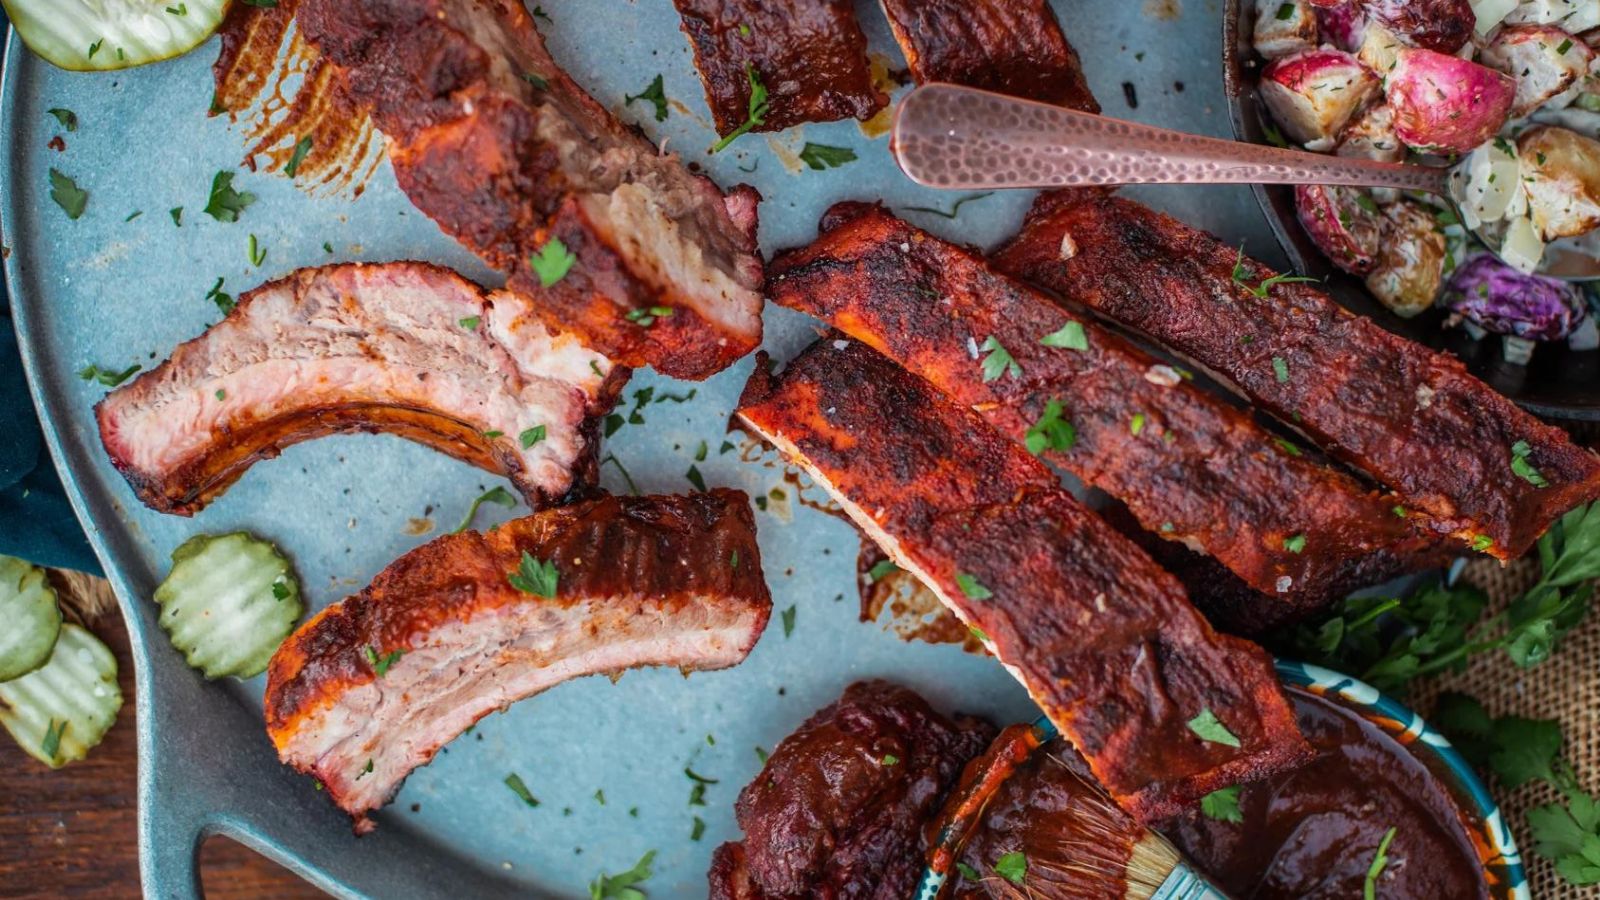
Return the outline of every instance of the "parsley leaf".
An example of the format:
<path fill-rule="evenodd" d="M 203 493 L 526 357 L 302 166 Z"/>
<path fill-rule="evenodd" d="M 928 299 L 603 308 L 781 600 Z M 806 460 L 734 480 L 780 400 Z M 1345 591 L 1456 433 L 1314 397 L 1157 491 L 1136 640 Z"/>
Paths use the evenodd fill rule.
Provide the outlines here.
<path fill-rule="evenodd" d="M 1287 383 L 1289 380 L 1289 373 L 1287 363 L 1282 357 L 1274 356 L 1271 360 L 1275 378 L 1278 383 Z"/>
<path fill-rule="evenodd" d="M 1066 452 L 1075 445 L 1076 433 L 1073 424 L 1062 417 L 1064 407 L 1058 400 L 1051 398 L 1046 404 L 1045 409 L 1038 420 L 1028 428 L 1025 434 L 1025 444 L 1027 451 L 1036 456 L 1047 450 L 1058 452 Z"/>
<path fill-rule="evenodd" d="M 300 139 L 296 144 L 283 170 L 286 175 L 291 178 L 295 177 L 301 164 L 309 153 L 313 145 L 313 141 L 309 135 Z"/>
<path fill-rule="evenodd" d="M 975 883 L 982 881 L 982 875 L 976 870 L 969 865 L 963 862 L 957 862 L 955 866 L 961 877 Z"/>
<path fill-rule="evenodd" d="M 451 533 L 460 533 L 466 530 L 472 523 L 480 507 L 486 502 L 509 508 L 515 507 L 517 500 L 508 490 L 500 485 L 478 496 L 472 503 L 460 523 Z"/>
<path fill-rule="evenodd" d="M 383 677 L 392 665 L 405 655 L 405 650 L 397 649 L 380 657 L 372 646 L 368 645 L 363 648 L 365 658 L 378 678 Z"/>
<path fill-rule="evenodd" d="M 553 560 L 541 561 L 534 558 L 527 551 L 523 551 L 518 571 L 508 575 L 508 582 L 517 590 L 551 599 L 555 598 L 559 579 L 559 573 Z"/>
<path fill-rule="evenodd" d="M 654 849 L 643 855 L 632 869 L 614 876 L 603 873 L 589 884 L 590 900 L 645 900 L 645 894 L 635 887 L 650 878 L 652 874 L 652 864 L 657 852 Z"/>
<path fill-rule="evenodd" d="M 514 772 L 506 776 L 503 782 L 524 804 L 531 808 L 536 808 L 540 805 L 540 801 L 536 799 L 519 775 Z"/>
<path fill-rule="evenodd" d="M 1013 851 L 1000 856 L 992 866 L 995 873 L 1015 885 L 1020 886 L 1024 883 L 1027 867 L 1027 860 L 1025 854 L 1020 851 Z"/>
<path fill-rule="evenodd" d="M 230 314 L 236 305 L 234 298 L 229 294 L 223 291 L 224 278 L 219 277 L 206 294 L 206 299 L 211 300 L 224 315 Z"/>
<path fill-rule="evenodd" d="M 958 572 L 955 577 L 956 585 L 968 599 L 979 601 L 991 599 L 994 594 L 974 576 L 964 572 Z"/>
<path fill-rule="evenodd" d="M 1086 351 L 1089 347 L 1083 325 L 1075 320 L 1069 320 L 1058 330 L 1040 339 L 1039 343 L 1044 346 L 1082 351 Z"/>
<path fill-rule="evenodd" d="M 50 197 L 66 214 L 70 220 L 76 220 L 82 216 L 86 208 L 89 196 L 88 192 L 79 188 L 73 179 L 53 167 L 49 169 Z"/>
<path fill-rule="evenodd" d="M 979 349 L 988 353 L 981 365 L 982 379 L 985 383 L 993 382 L 1008 373 L 1012 378 L 1021 378 L 1022 369 L 1009 352 L 995 337 L 989 335 Z"/>
<path fill-rule="evenodd" d="M 870 581 L 874 583 L 879 581 L 891 574 L 900 571 L 900 567 L 896 563 L 891 560 L 886 559 L 880 561 L 870 568 L 867 574 Z"/>
<path fill-rule="evenodd" d="M 522 449 L 526 450 L 531 448 L 547 438 L 547 426 L 542 424 L 524 430 L 519 435 L 519 443 Z"/>
<path fill-rule="evenodd" d="M 702 474 L 695 464 L 691 464 L 686 473 L 686 478 L 698 492 L 707 492 L 707 487 Z"/>
<path fill-rule="evenodd" d="M 709 151 L 714 154 L 725 148 L 740 136 L 765 123 L 765 117 L 769 110 L 769 93 L 753 65 L 746 63 L 745 69 L 750 89 L 747 120 L 712 146 Z"/>
<path fill-rule="evenodd" d="M 844 165 L 857 159 L 856 153 L 851 149 L 807 142 L 798 157 L 812 169 L 819 171 Z"/>
<path fill-rule="evenodd" d="M 564 279 L 576 261 L 576 257 L 559 238 L 552 237 L 537 253 L 529 257 L 529 264 L 539 279 L 542 287 L 549 288 Z"/>
<path fill-rule="evenodd" d="M 1303 552 L 1306 542 L 1306 536 L 1303 534 L 1297 534 L 1285 539 L 1283 543 L 1284 549 L 1290 553 L 1299 554 Z"/>
<path fill-rule="evenodd" d="M 1387 851 L 1397 832 L 1396 828 L 1390 827 L 1381 839 L 1365 877 L 1363 889 L 1364 900 L 1375 900 L 1376 894 L 1377 881 L 1388 862 Z"/>
<path fill-rule="evenodd" d="M 1199 714 L 1187 722 L 1187 726 L 1192 732 L 1203 740 L 1236 748 L 1241 748 L 1241 742 L 1216 716 L 1209 708 L 1203 708 Z"/>
<path fill-rule="evenodd" d="M 94 380 L 107 387 L 117 387 L 142 368 L 140 364 L 135 364 L 124 370 L 118 371 L 104 369 L 92 364 L 78 371 L 79 378 L 86 381 Z"/>
<path fill-rule="evenodd" d="M 797 612 L 796 606 L 792 604 L 789 607 L 781 612 L 781 618 L 784 636 L 787 638 L 791 636 L 794 630 Z"/>
<path fill-rule="evenodd" d="M 219 222 L 236 222 L 243 211 L 256 201 L 256 196 L 251 193 L 234 191 L 232 184 L 235 173 L 228 171 L 220 171 L 214 176 L 207 204 L 203 211 Z"/>
<path fill-rule="evenodd" d="M 1548 486 L 1548 482 L 1539 470 L 1529 463 L 1527 458 L 1531 452 L 1531 448 L 1527 441 L 1519 440 L 1512 445 L 1510 466 L 1514 474 L 1536 487 L 1543 488 Z"/>
<path fill-rule="evenodd" d="M 59 124 L 68 132 L 75 132 L 78 127 L 78 119 L 76 115 L 72 110 L 64 108 L 52 108 L 46 111 L 50 115 L 56 118 Z"/>
<path fill-rule="evenodd" d="M 1238 803 L 1241 787 L 1236 785 L 1217 790 L 1201 798 L 1201 810 L 1206 817 L 1216 820 L 1238 824 L 1243 822 L 1243 816 Z"/>
<path fill-rule="evenodd" d="M 664 92 L 664 78 L 663 74 L 657 74 L 648 87 L 638 95 L 625 95 L 625 104 L 630 105 L 637 100 L 644 100 L 654 105 L 654 119 L 659 122 L 666 121 L 668 117 L 668 100 Z"/>
<path fill-rule="evenodd" d="M 465 330 L 476 330 L 482 321 L 480 316 L 461 317 L 458 321 L 458 325 Z"/>

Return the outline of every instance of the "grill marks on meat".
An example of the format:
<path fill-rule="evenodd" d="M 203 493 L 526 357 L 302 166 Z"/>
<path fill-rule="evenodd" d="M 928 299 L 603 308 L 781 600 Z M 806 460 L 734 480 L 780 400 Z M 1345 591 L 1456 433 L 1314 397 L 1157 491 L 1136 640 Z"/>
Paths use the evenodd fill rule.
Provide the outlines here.
<path fill-rule="evenodd" d="M 866 39 L 856 19 L 853 0 L 798 0 L 780 4 L 759 0 L 674 0 L 691 44 L 718 133 L 727 135 L 746 122 L 752 89 L 746 67 L 750 67 L 769 92 L 769 111 L 755 131 L 778 131 L 807 122 L 824 122 L 847 118 L 868 119 L 888 104 L 889 97 L 875 86 L 866 54 Z"/>
<path fill-rule="evenodd" d="M 1279 284 L 1257 298 L 1250 289 L 1276 273 L 1257 263 L 1243 259 L 1242 285 L 1232 278 L 1239 251 L 1197 230 L 1131 201 L 1085 190 L 1041 198 L 1022 233 L 995 257 L 997 267 L 1052 289 L 1158 341 L 1223 377 L 1261 407 L 1298 425 L 1333 454 L 1394 489 L 1408 506 L 1433 516 L 1437 526 L 1504 560 L 1520 557 L 1561 513 L 1600 496 L 1600 458 L 1572 444 L 1560 429 L 1544 425 L 1471 376 L 1460 362 L 1389 333 L 1372 320 L 1347 312 L 1322 290 L 1308 284 Z M 1548 484 L 1538 487 L 1512 470 L 1513 446 L 1526 441 L 1528 461 Z"/>
<path fill-rule="evenodd" d="M 302 0 L 297 20 L 306 38 L 342 72 L 354 101 L 367 108 L 386 138 L 397 178 L 412 202 L 449 234 L 509 276 L 508 288 L 538 298 L 537 309 L 553 327 L 576 332 L 593 348 L 630 367 L 647 364 L 674 377 L 703 379 L 755 348 L 761 337 L 761 261 L 755 250 L 756 193 L 744 186 L 727 196 L 617 120 L 555 65 L 521 0 Z M 530 261 L 554 239 L 561 241 L 578 259 L 561 281 L 546 287 Z M 647 325 L 638 324 L 645 310 L 670 307 Z"/>
<path fill-rule="evenodd" d="M 759 364 L 736 413 L 744 423 L 808 472 L 893 559 L 932 588 L 965 622 L 982 630 L 994 652 L 1088 760 L 1096 775 L 1123 807 L 1146 822 L 1170 815 L 1215 789 L 1277 772 L 1302 760 L 1307 752 L 1265 652 L 1244 641 L 1216 633 L 1187 601 L 1181 586 L 1133 545 L 1080 506 L 1041 462 L 927 384 L 857 343 L 820 342 L 772 380 Z M 1242 743 L 1238 749 L 1202 740 L 1184 724 L 1206 709 L 1211 710 Z"/>
<path fill-rule="evenodd" d="M 775 749 L 758 777 L 741 791 L 735 810 L 745 839 L 723 845 L 715 853 L 710 875 L 712 900 L 871 898 L 901 900 L 912 895 L 924 868 L 923 822 L 934 814 L 966 762 L 981 752 L 997 732 L 987 721 L 970 717 L 944 718 L 914 691 L 883 681 L 852 683 L 838 700 L 817 712 Z"/>
<path fill-rule="evenodd" d="M 1100 108 L 1087 86 L 1078 56 L 1064 34 L 1047 0 L 882 0 L 895 38 L 901 47 L 917 83 L 948 82 L 1098 113 Z"/>
<path fill-rule="evenodd" d="M 976 254 L 939 240 L 877 208 L 847 203 L 831 210 L 823 226 L 835 225 L 810 246 L 775 258 L 768 290 L 775 302 L 817 316 L 890 357 L 1019 442 L 1055 401 L 1077 434 L 1069 449 L 1047 451 L 1044 457 L 1127 503 L 1147 531 L 1203 549 L 1268 597 L 1259 616 L 1229 617 L 1227 624 L 1244 630 L 1304 613 L 1350 591 L 1435 559 L 1426 550 L 1434 540 L 1393 515 L 1391 504 L 1346 476 L 1292 453 L 1243 413 L 1182 379 L 1178 373 L 1084 315 L 1072 315 L 1044 295 L 995 271 Z M 1015 359 L 1021 373 L 984 382 L 981 363 L 991 337 Z M 1074 320 L 1081 325 L 1087 349 L 1047 347 L 1039 342 Z"/>
<path fill-rule="evenodd" d="M 265 702 L 267 728 L 283 762 L 320 780 L 335 803 L 354 817 L 358 832 L 372 828 L 366 814 L 387 802 L 406 776 L 482 716 L 572 678 L 648 665 L 675 666 L 687 671 L 726 668 L 743 660 L 767 624 L 771 601 L 762 573 L 754 523 L 744 493 L 720 489 L 687 497 L 600 498 L 514 520 L 485 533 L 467 532 L 434 540 L 392 562 L 364 591 L 326 609 L 297 630 L 276 653 L 269 668 Z M 554 564 L 560 575 L 554 599 L 522 592 L 507 582 L 524 553 Z M 403 651 L 379 677 L 370 659 L 382 659 Z"/>
<path fill-rule="evenodd" d="M 101 439 L 113 463 L 144 503 L 158 511 L 191 516 L 235 481 L 253 464 L 299 442 L 341 432 L 385 432 L 413 440 L 509 479 L 535 509 L 553 503 L 597 481 L 597 424 L 630 374 L 567 335 L 551 335 L 519 294 L 486 291 L 445 269 L 422 263 L 352 264 L 305 269 L 245 293 L 224 320 L 175 350 L 168 361 L 107 395 L 95 408 Z M 542 437 L 530 444 L 524 433 L 543 427 Z"/>

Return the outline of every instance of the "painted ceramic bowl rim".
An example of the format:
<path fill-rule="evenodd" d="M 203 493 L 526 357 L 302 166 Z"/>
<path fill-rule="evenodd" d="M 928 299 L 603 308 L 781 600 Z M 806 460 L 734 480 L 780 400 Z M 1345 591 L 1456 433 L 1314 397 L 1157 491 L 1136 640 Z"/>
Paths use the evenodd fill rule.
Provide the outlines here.
<path fill-rule="evenodd" d="M 1339 701 L 1392 736 L 1407 735 L 1412 739 L 1401 744 L 1416 756 L 1415 746 L 1423 745 L 1444 765 L 1434 773 L 1451 788 L 1451 794 L 1482 822 L 1481 835 L 1488 840 L 1503 873 L 1494 877 L 1485 871 L 1491 897 L 1513 900 L 1530 900 L 1531 894 L 1518 847 L 1499 807 L 1473 768 L 1443 735 L 1425 722 L 1422 717 L 1398 701 L 1357 678 L 1308 663 L 1278 659 L 1274 666 L 1283 682 L 1321 696 L 1336 695 Z M 1486 870 L 1495 864 L 1491 862 L 1485 865 Z"/>

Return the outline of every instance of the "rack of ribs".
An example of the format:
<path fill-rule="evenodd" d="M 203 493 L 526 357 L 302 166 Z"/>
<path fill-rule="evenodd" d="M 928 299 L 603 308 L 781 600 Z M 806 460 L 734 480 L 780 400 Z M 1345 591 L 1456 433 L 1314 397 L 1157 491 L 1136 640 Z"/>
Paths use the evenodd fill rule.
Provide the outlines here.
<path fill-rule="evenodd" d="M 727 668 L 743 661 L 766 625 L 772 605 L 761 567 L 753 517 L 744 493 L 720 489 L 684 497 L 600 497 L 509 522 L 485 533 L 469 532 L 441 537 L 395 560 L 362 592 L 328 608 L 301 626 L 279 649 L 268 668 L 265 701 L 267 728 L 283 762 L 318 779 L 332 800 L 354 818 L 358 833 L 373 828 L 367 814 L 388 802 L 406 776 L 484 715 L 574 678 L 644 666 L 672 666 L 687 671 Z M 529 584 L 528 566 L 550 568 Z"/>
<path fill-rule="evenodd" d="M 521 294 L 486 291 L 446 269 L 414 261 L 382 264 L 346 264 L 304 269 L 245 293 L 222 321 L 175 349 L 170 359 L 110 393 L 95 408 L 101 438 L 111 460 L 146 506 L 164 512 L 191 516 L 238 479 L 252 464 L 308 439 L 344 432 L 385 432 L 413 440 L 508 478 L 534 508 L 550 505 L 597 482 L 597 425 L 630 373 L 582 346 L 573 336 L 549 333 Z"/>
<path fill-rule="evenodd" d="M 848 117 L 867 120 L 888 104 L 889 97 L 875 86 L 866 51 L 866 39 L 856 19 L 854 0 L 799 0 L 778 4 L 757 0 L 674 0 L 693 50 L 718 134 L 727 136 L 746 123 L 751 111 L 751 96 L 757 82 L 767 90 L 767 111 L 753 131 L 774 132 L 807 122 L 826 122 Z"/>
<path fill-rule="evenodd" d="M 755 243 L 757 193 L 743 185 L 727 195 L 616 119 L 554 63 L 521 0 L 301 0 L 296 18 L 301 34 L 346 81 L 346 94 L 385 135 L 396 178 L 412 202 L 449 234 L 509 277 L 507 289 L 529 295 L 551 328 L 577 333 L 591 348 L 626 366 L 646 365 L 675 377 L 703 379 L 754 349 L 761 337 L 761 261 Z"/>
<path fill-rule="evenodd" d="M 845 203 L 829 211 L 817 242 L 774 258 L 768 290 L 775 303 L 814 315 L 885 354 L 1019 442 L 1029 441 L 1042 457 L 1126 503 L 1146 531 L 1204 550 L 1262 595 L 1255 614 L 1228 618 L 1230 630 L 1251 631 L 1307 613 L 1353 590 L 1438 561 L 1437 537 L 1392 514 L 1393 503 L 1341 473 L 1313 461 L 1294 445 L 1260 428 L 1247 414 L 1192 384 L 1186 377 L 1080 313 L 1067 310 L 1043 294 L 994 270 L 980 255 L 940 240 L 875 207 Z"/>
<path fill-rule="evenodd" d="M 996 267 L 1056 292 L 1155 340 L 1211 372 L 1266 410 L 1298 427 L 1333 454 L 1393 489 L 1402 498 L 1402 513 L 1432 516 L 1436 527 L 1499 559 L 1517 559 L 1563 512 L 1600 496 L 1600 457 L 1574 445 L 1562 430 L 1541 423 L 1468 373 L 1460 362 L 1386 331 L 1374 321 L 1348 312 L 1315 284 L 1280 283 L 1261 289 L 1276 273 L 1209 235 L 1134 202 L 1097 191 L 1071 191 L 1042 196 L 1021 233 L 994 257 Z"/>
<path fill-rule="evenodd" d="M 808 473 L 893 560 L 925 584 L 976 633 L 1087 759 L 1095 775 L 1125 809 L 1147 823 L 1178 812 L 1213 790 L 1285 769 L 1304 760 L 1310 750 L 1298 732 L 1267 655 L 1252 643 L 1217 633 L 1188 602 L 1181 584 L 1062 489 L 1052 471 L 971 411 L 858 342 L 824 339 L 772 377 L 759 363 L 736 412 L 739 421 Z M 1192 724 L 1216 719 L 1227 732 L 1222 742 L 1203 738 Z"/>

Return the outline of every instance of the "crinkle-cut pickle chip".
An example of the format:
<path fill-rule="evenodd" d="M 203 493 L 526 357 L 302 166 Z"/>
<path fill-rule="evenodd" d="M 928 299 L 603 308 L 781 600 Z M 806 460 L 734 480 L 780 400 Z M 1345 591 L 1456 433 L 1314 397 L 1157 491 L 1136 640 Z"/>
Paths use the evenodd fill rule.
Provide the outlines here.
<path fill-rule="evenodd" d="M 22 560 L 7 556 L 0 556 L 0 682 L 12 680 L 37 669 L 47 662 L 60 634 L 62 621 L 56 594 L 43 570 Z"/>
<path fill-rule="evenodd" d="M 153 596 L 161 608 L 159 623 L 189 664 L 210 679 L 226 677 L 251 678 L 263 672 L 282 641 L 291 633 L 304 610 L 297 581 L 288 560 L 273 544 L 242 531 L 221 535 L 197 535 L 178 547 L 172 554 L 173 567 Z"/>
<path fill-rule="evenodd" d="M 70 623 L 63 625 L 48 663 L 28 674 L 0 684 L 0 722 L 24 751 L 53 769 L 83 759 L 113 725 L 124 700 L 118 682 L 118 663 L 109 648 L 85 628 Z"/>
<path fill-rule="evenodd" d="M 219 29 L 229 4 L 243 0 L 29 0 L 0 0 L 19 37 L 36 54 L 60 68 L 77 71 L 118 70 L 172 58 L 193 50 Z"/>

